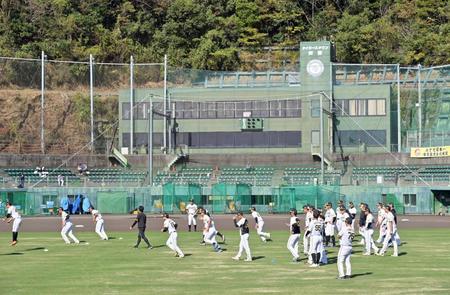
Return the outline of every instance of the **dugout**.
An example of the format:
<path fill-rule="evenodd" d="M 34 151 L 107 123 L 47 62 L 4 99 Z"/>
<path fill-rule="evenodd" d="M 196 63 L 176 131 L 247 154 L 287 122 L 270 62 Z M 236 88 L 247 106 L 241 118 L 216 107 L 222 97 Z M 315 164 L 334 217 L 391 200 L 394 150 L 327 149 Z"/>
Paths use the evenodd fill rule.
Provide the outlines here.
<path fill-rule="evenodd" d="M 251 187 L 247 184 L 238 184 L 218 183 L 212 186 L 211 194 L 207 200 L 212 204 L 211 208 L 213 212 L 226 213 L 235 213 L 240 211 L 244 212 L 248 212 L 251 206 Z"/>
<path fill-rule="evenodd" d="M 199 205 L 201 202 L 201 186 L 197 184 L 182 184 L 166 183 L 163 187 L 163 208 L 164 212 L 175 213 L 185 213 L 185 208 L 191 199 L 194 199 L 194 202 Z"/>

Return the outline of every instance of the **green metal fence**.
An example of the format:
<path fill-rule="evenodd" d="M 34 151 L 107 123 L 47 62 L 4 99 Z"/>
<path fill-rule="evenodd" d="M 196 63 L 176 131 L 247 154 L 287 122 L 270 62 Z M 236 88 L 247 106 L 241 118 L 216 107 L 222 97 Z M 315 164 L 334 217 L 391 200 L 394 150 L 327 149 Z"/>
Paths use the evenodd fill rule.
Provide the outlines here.
<path fill-rule="evenodd" d="M 449 191 L 449 187 L 431 187 L 363 186 L 316 186 L 312 185 L 284 186 L 263 189 L 245 184 L 231 184 L 219 183 L 209 187 L 203 187 L 196 184 L 182 185 L 170 183 L 163 186 L 126 188 L 120 187 L 114 188 L 94 187 L 84 188 L 41 188 L 19 189 L 0 189 L 0 212 L 5 211 L 5 202 L 8 200 L 18 207 L 23 215 L 37 215 L 54 214 L 60 205 L 61 199 L 66 198 L 72 201 L 79 196 L 89 199 L 90 203 L 103 213 L 116 214 L 125 214 L 143 204 L 147 213 L 184 213 L 185 207 L 192 198 L 197 204 L 205 207 L 213 213 L 233 213 L 239 211 L 248 211 L 250 207 L 254 206 L 263 213 L 286 213 L 291 208 L 301 209 L 303 205 L 309 204 L 321 209 L 326 202 L 331 202 L 335 207 L 341 199 L 346 204 L 351 201 L 357 206 L 361 202 L 369 203 L 370 208 L 375 208 L 378 202 L 394 203 L 398 213 L 413 214 L 435 214 L 435 191 Z"/>

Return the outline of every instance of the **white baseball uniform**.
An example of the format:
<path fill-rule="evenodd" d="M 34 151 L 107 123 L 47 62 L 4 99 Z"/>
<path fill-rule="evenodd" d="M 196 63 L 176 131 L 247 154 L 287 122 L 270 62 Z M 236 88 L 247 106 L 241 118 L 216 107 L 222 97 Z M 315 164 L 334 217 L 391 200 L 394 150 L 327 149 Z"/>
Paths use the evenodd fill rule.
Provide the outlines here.
<path fill-rule="evenodd" d="M 349 208 L 348 210 L 352 218 L 352 222 L 351 226 L 353 231 L 355 230 L 355 227 L 354 226 L 356 218 L 357 210 L 354 206 L 353 208 Z"/>
<path fill-rule="evenodd" d="M 336 215 L 336 227 L 338 232 L 340 232 L 343 226 L 345 226 L 345 220 L 351 216 L 346 212 L 342 213 L 341 214 L 340 210 L 339 210 Z"/>
<path fill-rule="evenodd" d="M 238 222 L 235 221 L 235 225 L 241 229 L 239 230 L 240 236 L 240 241 L 238 254 L 234 257 L 238 259 L 241 257 L 243 251 L 245 250 L 247 258 L 246 261 L 251 261 L 252 259 L 251 253 L 248 240 L 249 240 L 249 231 L 248 222 L 245 218 L 241 218 Z"/>
<path fill-rule="evenodd" d="M 309 237 L 310 237 L 310 241 L 309 254 L 316 254 L 321 253 L 321 249 L 320 245 L 322 244 L 323 240 L 322 236 L 323 226 L 323 222 L 316 219 L 312 220 L 309 224 L 308 231 L 310 232 Z"/>
<path fill-rule="evenodd" d="M 79 242 L 79 241 L 74 235 L 72 231 L 73 225 L 70 219 L 70 215 L 64 211 L 63 211 L 61 216 L 63 223 L 63 227 L 61 231 L 61 235 L 66 244 L 70 244 L 70 240 L 68 239 L 67 234 L 77 245 Z"/>
<path fill-rule="evenodd" d="M 371 251 L 372 248 L 376 254 L 377 253 L 379 249 L 378 248 L 375 244 L 373 240 L 373 236 L 375 220 L 373 215 L 370 212 L 366 217 L 366 219 L 364 229 L 364 233 L 365 247 L 366 251 L 365 253 L 366 255 L 370 255 Z"/>
<path fill-rule="evenodd" d="M 204 241 L 209 244 L 211 244 L 213 245 L 217 243 L 216 238 L 217 231 L 216 231 L 214 223 L 210 216 L 206 215 L 203 216 L 204 227 L 203 231 L 204 237 Z"/>
<path fill-rule="evenodd" d="M 263 218 L 262 218 L 258 212 L 254 211 L 251 213 L 256 223 L 257 234 L 258 234 L 263 242 L 264 242 L 271 237 L 269 233 L 263 232 L 264 222 Z"/>
<path fill-rule="evenodd" d="M 394 256 L 398 256 L 398 250 L 399 242 L 397 238 L 396 239 L 397 229 L 397 225 L 396 225 L 394 216 L 391 212 L 387 212 L 386 216 L 387 228 L 386 232 L 386 236 L 384 240 L 382 250 L 381 248 L 380 254 L 384 255 L 388 247 L 390 241 L 393 241 L 392 242 L 394 249 Z M 391 230 L 389 227 L 390 224 Z"/>
<path fill-rule="evenodd" d="M 336 214 L 333 208 L 331 208 L 327 210 L 325 214 L 325 235 L 328 236 L 334 236 L 335 232 L 335 228 L 334 219 L 336 216 Z"/>
<path fill-rule="evenodd" d="M 169 238 L 166 242 L 166 244 L 169 248 L 177 253 L 180 258 L 184 257 L 184 255 L 177 243 L 177 232 L 175 227 L 175 223 L 172 219 L 168 218 L 164 220 L 164 228 L 166 228 L 169 234 Z"/>
<path fill-rule="evenodd" d="M 289 218 L 291 219 L 289 224 L 290 228 L 290 232 L 291 234 L 288 240 L 287 245 L 288 250 L 290 251 L 292 255 L 294 260 L 297 260 L 299 257 L 298 250 L 298 246 L 300 234 L 300 229 L 299 220 L 297 216 L 293 216 Z"/>
<path fill-rule="evenodd" d="M 379 227 L 379 236 L 377 240 L 377 243 L 383 243 L 385 235 L 386 235 L 387 223 L 386 216 L 386 212 L 381 208 L 378 212 L 377 221 L 378 219 Z"/>
<path fill-rule="evenodd" d="M 197 224 L 197 222 L 195 216 L 197 212 L 198 208 L 196 204 L 188 204 L 186 207 L 186 208 L 188 215 L 188 224 L 189 226 L 193 225 L 196 226 Z"/>
<path fill-rule="evenodd" d="M 95 218 L 96 224 L 95 228 L 95 232 L 99 235 L 102 240 L 108 240 L 108 237 L 104 229 L 104 221 L 102 217 L 102 216 L 98 210 L 92 210 L 91 213 Z"/>
<path fill-rule="evenodd" d="M 337 263 L 339 275 L 340 278 L 346 276 L 351 277 L 351 264 L 350 259 L 352 251 L 352 242 L 354 238 L 354 233 L 352 229 L 344 226 L 339 233 L 340 241 L 340 247 L 338 255 Z M 344 274 L 344 261 L 346 270 Z"/>
<path fill-rule="evenodd" d="M 7 215 L 8 213 L 13 219 L 12 232 L 18 232 L 22 221 L 21 216 L 16 209 L 16 207 L 14 206 L 10 206 L 7 211 Z"/>
<path fill-rule="evenodd" d="M 309 252 L 310 236 L 306 236 L 307 231 L 309 228 L 309 224 L 312 222 L 313 218 L 313 214 L 311 211 L 307 211 L 307 212 L 305 215 L 305 230 L 303 238 L 303 245 L 304 249 L 303 251 L 306 256 Z"/>

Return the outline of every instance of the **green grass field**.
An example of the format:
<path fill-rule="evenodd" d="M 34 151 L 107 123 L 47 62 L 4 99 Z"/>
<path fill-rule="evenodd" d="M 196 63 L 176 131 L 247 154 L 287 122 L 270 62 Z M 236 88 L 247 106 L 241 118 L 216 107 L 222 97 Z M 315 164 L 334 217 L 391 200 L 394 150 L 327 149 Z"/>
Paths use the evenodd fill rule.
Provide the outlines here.
<path fill-rule="evenodd" d="M 211 246 L 199 246 L 200 233 L 180 232 L 179 245 L 187 255 L 184 259 L 175 258 L 165 244 L 168 234 L 151 232 L 147 235 L 156 248 L 150 251 L 144 248 L 134 249 L 135 232 L 108 233 L 113 239 L 101 242 L 94 233 L 77 233 L 78 238 L 83 241 L 80 245 L 65 245 L 58 233 L 21 233 L 17 247 L 9 247 L 10 233 L 0 233 L 1 274 L 0 279 L 2 294 L 67 294 L 71 293 L 100 294 L 186 294 L 198 293 L 227 294 L 234 293 L 245 294 L 268 293 L 298 294 L 314 290 L 318 294 L 350 293 L 383 294 L 395 294 L 450 293 L 450 230 L 432 229 L 428 230 L 402 230 L 400 234 L 404 244 L 400 249 L 401 257 L 362 256 L 362 248 L 358 245 L 354 246 L 355 253 L 352 257 L 354 279 L 342 281 L 336 280 L 337 268 L 335 261 L 337 248 L 328 250 L 331 264 L 315 269 L 310 268 L 302 262 L 294 264 L 286 247 L 288 235 L 285 231 L 272 233 L 274 241 L 264 244 L 258 240 L 256 234 L 252 233 L 250 243 L 253 257 L 259 258 L 252 262 L 235 261 L 230 258 L 236 254 L 238 245 L 238 231 L 226 232 L 227 240 L 226 251 L 219 254 L 212 251 Z"/>

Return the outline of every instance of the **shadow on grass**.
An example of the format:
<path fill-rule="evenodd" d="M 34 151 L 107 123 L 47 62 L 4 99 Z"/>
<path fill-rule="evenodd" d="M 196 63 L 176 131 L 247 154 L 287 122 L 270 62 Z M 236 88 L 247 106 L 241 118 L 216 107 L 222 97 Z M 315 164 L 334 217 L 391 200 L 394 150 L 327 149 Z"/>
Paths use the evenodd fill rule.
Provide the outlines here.
<path fill-rule="evenodd" d="M 114 240 L 118 238 L 115 237 L 108 237 L 108 240 Z"/>
<path fill-rule="evenodd" d="M 30 251 L 43 250 L 46 248 L 44 247 L 36 247 L 34 248 L 27 249 L 24 251 Z"/>
<path fill-rule="evenodd" d="M 252 260 L 257 260 L 265 258 L 265 256 L 256 256 L 252 257 Z"/>
<path fill-rule="evenodd" d="M 184 254 L 185 257 L 191 256 L 193 255 L 189 253 L 185 254 L 187 253 Z"/>
<path fill-rule="evenodd" d="M 349 277 L 353 278 L 361 276 L 371 275 L 374 273 L 370 272 L 366 272 L 364 273 L 354 274 Z"/>
<path fill-rule="evenodd" d="M 161 247 L 166 247 L 166 245 L 156 245 L 152 247 L 154 248 L 152 249 L 163 248 Z"/>
<path fill-rule="evenodd" d="M 402 252 L 398 254 L 398 256 L 402 256 L 407 255 L 407 252 Z"/>
<path fill-rule="evenodd" d="M 20 252 L 11 252 L 13 253 L 0 254 L 0 255 L 5 256 L 11 256 L 15 255 L 13 256 L 18 255 L 24 255 L 24 253 Z"/>

